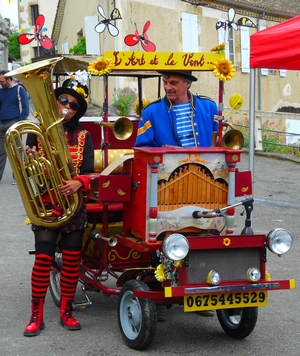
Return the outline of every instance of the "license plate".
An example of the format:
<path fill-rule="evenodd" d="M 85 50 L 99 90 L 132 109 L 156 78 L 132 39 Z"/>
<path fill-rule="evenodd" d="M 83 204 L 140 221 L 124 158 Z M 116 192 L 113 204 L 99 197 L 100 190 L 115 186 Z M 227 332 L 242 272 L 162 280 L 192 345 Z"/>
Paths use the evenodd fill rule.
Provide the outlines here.
<path fill-rule="evenodd" d="M 268 304 L 268 296 L 267 292 L 259 291 L 250 291 L 252 292 L 235 293 L 213 294 L 192 295 L 184 297 L 184 312 L 191 312 L 204 310 L 217 309 L 240 308 L 246 307 L 267 306 Z"/>

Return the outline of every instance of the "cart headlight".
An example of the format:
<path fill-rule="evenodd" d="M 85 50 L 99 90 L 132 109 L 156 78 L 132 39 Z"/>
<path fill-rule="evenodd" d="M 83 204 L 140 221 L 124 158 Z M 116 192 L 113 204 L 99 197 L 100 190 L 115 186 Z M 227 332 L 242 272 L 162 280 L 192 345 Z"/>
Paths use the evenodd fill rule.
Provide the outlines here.
<path fill-rule="evenodd" d="M 290 249 L 292 245 L 292 238 L 290 234 L 287 230 L 283 229 L 277 229 L 270 231 L 268 235 L 267 236 L 267 245 L 271 252 L 272 252 L 278 255 L 282 255 L 288 252 Z"/>
<path fill-rule="evenodd" d="M 251 282 L 258 282 L 260 280 L 261 274 L 259 269 L 255 267 L 254 267 L 247 269 L 247 280 Z"/>
<path fill-rule="evenodd" d="M 220 275 L 218 271 L 216 270 L 211 270 L 208 274 L 207 279 L 207 283 L 214 285 L 219 285 L 221 281 Z"/>
<path fill-rule="evenodd" d="M 166 257 L 174 261 L 178 261 L 185 258 L 187 255 L 189 251 L 189 245 L 188 241 L 185 236 L 177 233 L 175 233 L 170 235 L 163 241 L 163 245 L 162 248 L 164 253 Z"/>

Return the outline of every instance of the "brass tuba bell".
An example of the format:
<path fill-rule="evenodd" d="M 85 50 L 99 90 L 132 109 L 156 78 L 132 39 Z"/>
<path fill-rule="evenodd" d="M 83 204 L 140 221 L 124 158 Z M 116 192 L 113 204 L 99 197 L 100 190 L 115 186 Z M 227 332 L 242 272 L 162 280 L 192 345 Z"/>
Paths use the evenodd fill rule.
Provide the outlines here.
<path fill-rule="evenodd" d="M 76 175 L 61 122 L 64 118 L 59 118 L 56 107 L 56 101 L 52 81 L 53 70 L 56 63 L 64 57 L 58 57 L 31 64 L 10 72 L 5 75 L 17 78 L 24 84 L 32 100 L 40 123 L 34 123 L 27 120 L 21 121 L 11 126 L 6 132 L 4 144 L 27 215 L 34 224 L 52 228 L 57 228 L 70 222 L 81 206 L 82 200 L 81 192 L 66 196 L 61 193 L 62 179 L 69 180 Z M 23 136 L 29 134 L 35 134 L 43 148 L 44 155 L 35 154 L 27 155 L 25 146 L 23 142 Z M 47 191 L 56 210 L 47 208 L 43 202 L 42 196 Z"/>

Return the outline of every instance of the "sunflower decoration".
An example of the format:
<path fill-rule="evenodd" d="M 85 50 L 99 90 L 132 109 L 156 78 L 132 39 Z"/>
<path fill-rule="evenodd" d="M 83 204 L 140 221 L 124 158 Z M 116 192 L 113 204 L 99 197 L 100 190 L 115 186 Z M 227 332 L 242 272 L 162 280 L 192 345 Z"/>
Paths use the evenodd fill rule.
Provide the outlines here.
<path fill-rule="evenodd" d="M 95 61 L 94 62 L 90 62 L 88 68 L 88 72 L 94 75 L 99 76 L 103 76 L 110 73 L 112 71 L 114 64 L 112 59 L 104 59 L 102 56 Z"/>
<path fill-rule="evenodd" d="M 158 281 L 161 282 L 165 281 L 167 277 L 167 274 L 166 273 L 164 264 L 159 264 L 156 269 L 155 272 L 155 276 Z"/>
<path fill-rule="evenodd" d="M 144 98 L 142 100 L 142 106 L 140 109 L 139 102 L 140 101 L 136 101 L 135 105 L 133 109 L 136 114 L 136 115 L 140 115 L 140 111 L 144 109 L 144 108 L 150 104 L 150 101 Z"/>
<path fill-rule="evenodd" d="M 211 49 L 211 52 L 221 53 L 225 53 L 225 51 L 226 43 L 224 42 L 216 46 Z"/>
<path fill-rule="evenodd" d="M 178 261 L 174 261 L 173 264 L 175 268 L 179 268 L 183 266 L 183 264 L 184 260 L 180 260 Z"/>
<path fill-rule="evenodd" d="M 29 218 L 27 217 L 24 221 L 25 226 L 26 225 L 30 225 L 31 222 Z"/>
<path fill-rule="evenodd" d="M 213 63 L 213 75 L 219 78 L 220 81 L 225 82 L 231 80 L 235 75 L 235 69 L 231 61 L 226 59 L 222 59 Z"/>

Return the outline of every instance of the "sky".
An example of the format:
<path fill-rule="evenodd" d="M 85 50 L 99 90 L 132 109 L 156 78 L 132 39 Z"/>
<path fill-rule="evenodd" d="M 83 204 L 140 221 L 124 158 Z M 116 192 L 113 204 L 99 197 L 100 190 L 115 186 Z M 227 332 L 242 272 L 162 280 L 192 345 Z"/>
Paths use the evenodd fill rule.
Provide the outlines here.
<path fill-rule="evenodd" d="M 8 18 L 10 19 L 12 24 L 16 26 L 18 26 L 18 1 L 21 1 L 19 0 L 0 0 L 0 14 L 1 14 L 3 18 Z"/>

